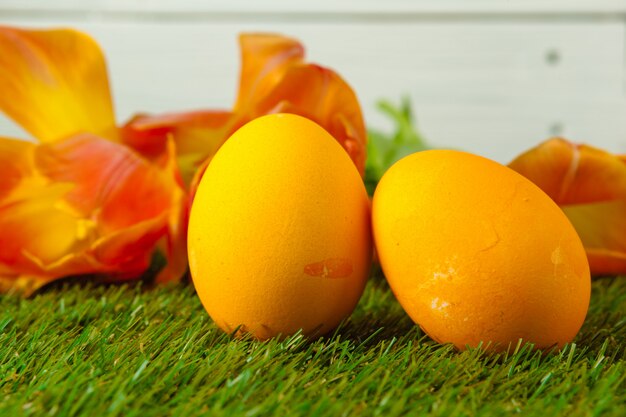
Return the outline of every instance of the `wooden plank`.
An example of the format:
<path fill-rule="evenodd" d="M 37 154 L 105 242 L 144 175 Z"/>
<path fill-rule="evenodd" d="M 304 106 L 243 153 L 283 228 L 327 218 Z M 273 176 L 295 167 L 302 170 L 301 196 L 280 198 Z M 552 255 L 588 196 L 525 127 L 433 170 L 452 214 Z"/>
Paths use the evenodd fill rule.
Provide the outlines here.
<path fill-rule="evenodd" d="M 314 2 L 300 2 L 273 0 L 260 2 L 256 0 L 209 1 L 203 0 L 144 0 L 140 1 L 118 0 L 1 0 L 0 10 L 29 11 L 42 11 L 94 12 L 121 11 L 142 13 L 175 12 L 208 13 L 264 13 L 332 13 L 347 14 L 362 13 L 377 14 L 417 13 L 430 14 L 548 14 L 605 14 L 626 13 L 626 0 L 621 0 L 507 0 L 476 0 L 472 1 L 462 0 L 389 0 L 382 2 L 378 0 L 318 0 Z"/>
<path fill-rule="evenodd" d="M 443 146 L 467 149 L 504 162 L 553 133 L 561 132 L 575 140 L 584 141 L 616 151 L 626 152 L 626 100 L 624 92 L 624 24 L 615 22 L 509 23 L 494 22 L 401 24 L 385 22 L 371 23 L 312 22 L 308 23 L 230 23 L 86 22 L 80 19 L 34 20 L 15 18 L 9 23 L 78 27 L 92 34 L 102 45 L 108 56 L 118 115 L 121 121 L 137 111 L 157 112 L 205 107 L 228 107 L 234 100 L 238 71 L 237 32 L 248 30 L 281 32 L 300 38 L 308 48 L 310 59 L 335 69 L 351 83 L 359 95 L 369 125 L 385 130 L 391 126 L 375 109 L 375 102 L 382 97 L 397 100 L 406 93 L 411 96 L 422 128 L 432 143 Z M 8 129 L 7 120 L 0 120 L 0 133 L 20 132 Z"/>

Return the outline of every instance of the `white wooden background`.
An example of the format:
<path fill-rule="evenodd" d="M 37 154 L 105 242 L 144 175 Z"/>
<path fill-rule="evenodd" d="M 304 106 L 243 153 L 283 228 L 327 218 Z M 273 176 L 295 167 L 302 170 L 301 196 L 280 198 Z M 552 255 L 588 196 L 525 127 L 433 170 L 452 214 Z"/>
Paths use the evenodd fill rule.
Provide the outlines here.
<path fill-rule="evenodd" d="M 338 70 L 351 84 L 361 99 L 368 126 L 385 130 L 390 124 L 375 109 L 376 100 L 385 98 L 397 101 L 403 94 L 411 97 L 421 129 L 432 145 L 465 149 L 505 162 L 554 133 L 626 154 L 626 0 L 438 0 L 321 0 L 301 2 L 281 0 L 260 1 L 248 0 L 211 1 L 187 0 L 0 0 L 0 24 L 40 27 L 72 26 L 88 32 L 100 42 L 107 55 L 118 119 L 122 121 L 137 111 L 157 112 L 212 107 L 229 107 L 233 102 L 237 85 L 239 57 L 236 34 L 243 31 L 274 31 L 297 37 L 306 45 L 309 59 Z M 28 136 L 0 114 L 0 136 Z"/>

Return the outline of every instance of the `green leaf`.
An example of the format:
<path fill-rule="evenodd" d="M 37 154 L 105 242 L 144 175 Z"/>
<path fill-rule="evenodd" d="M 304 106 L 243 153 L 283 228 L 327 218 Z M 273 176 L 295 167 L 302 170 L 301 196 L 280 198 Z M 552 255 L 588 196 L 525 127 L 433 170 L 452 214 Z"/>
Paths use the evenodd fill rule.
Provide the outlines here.
<path fill-rule="evenodd" d="M 404 97 L 398 107 L 386 100 L 380 101 L 377 106 L 379 110 L 390 118 L 394 124 L 394 131 L 390 134 L 371 129 L 368 133 L 368 142 L 367 146 L 368 158 L 366 162 L 366 171 L 365 180 L 368 191 L 372 195 L 377 183 L 388 168 L 400 159 L 408 155 L 428 148 L 423 138 L 416 128 L 411 105 L 409 99 Z"/>

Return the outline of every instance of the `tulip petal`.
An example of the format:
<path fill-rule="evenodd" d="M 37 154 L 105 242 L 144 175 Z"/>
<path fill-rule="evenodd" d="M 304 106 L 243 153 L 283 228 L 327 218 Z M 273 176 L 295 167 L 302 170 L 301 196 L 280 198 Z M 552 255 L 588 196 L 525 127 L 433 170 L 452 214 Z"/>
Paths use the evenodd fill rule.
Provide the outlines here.
<path fill-rule="evenodd" d="M 285 74 L 281 82 L 276 85 L 274 89 L 257 103 L 256 112 L 262 114 L 274 112 L 285 112 L 299 114 L 312 120 L 324 127 L 346 150 L 363 176 L 364 171 L 366 152 L 366 131 L 358 100 L 354 92 L 346 82 L 337 74 L 333 71 L 313 64 L 293 65 Z"/>
<path fill-rule="evenodd" d="M 4 182 L 0 196 L 0 248 L 0 268 L 3 272 L 3 276 L 31 275 L 36 276 L 41 274 L 40 264 L 52 263 L 69 252 L 84 250 L 89 231 L 88 225 L 82 224 L 64 204 L 62 199 L 73 187 L 72 183 L 50 183 L 47 179 L 36 172 L 32 155 L 36 145 L 18 140 L 0 139 L 1 160 L 0 169 L 0 178 L 11 177 L 11 181 Z"/>
<path fill-rule="evenodd" d="M 35 144 L 20 140 L 0 137 L 0 169 L 2 173 L 0 176 L 0 201 L 18 185 L 24 177 L 28 175 L 32 168 L 29 162 L 28 157 L 32 152 Z"/>
<path fill-rule="evenodd" d="M 183 113 L 173 113 L 158 115 L 137 115 L 124 125 L 121 131 L 122 140 L 128 145 L 145 157 L 159 164 L 166 158 L 168 139 L 174 140 L 177 155 L 176 158 L 184 183 L 189 184 L 197 169 L 205 159 L 213 155 L 227 138 L 232 128 L 232 113 L 224 111 L 195 111 Z"/>
<path fill-rule="evenodd" d="M 104 236 L 95 241 L 91 249 L 93 254 L 94 258 L 104 265 L 114 265 L 115 269 L 111 271 L 99 271 L 102 272 L 117 272 L 115 277 L 124 276 L 128 276 L 135 277 L 142 272 L 148 267 L 153 250 L 157 241 L 166 233 L 167 227 L 166 216 L 159 216 L 129 226 Z M 127 265 L 136 265 L 129 269 Z"/>
<path fill-rule="evenodd" d="M 106 263 L 116 263 L 135 253 L 140 253 L 147 262 L 156 243 L 171 231 L 176 234 L 176 246 L 169 251 L 178 253 L 180 245 L 184 254 L 185 242 L 178 238 L 180 231 L 180 218 L 186 210 L 186 196 L 176 168 L 174 143 L 170 141 L 166 153 L 168 157 L 165 170 L 160 168 L 139 157 L 129 148 L 88 135 L 81 135 L 59 144 L 42 146 L 42 156 L 37 159 L 44 174 L 55 181 L 68 181 L 76 183 L 77 187 L 65 197 L 74 207 L 78 207 L 84 215 L 93 217 L 98 226 L 98 232 L 102 237 L 97 243 L 97 258 Z M 136 235 L 143 232 L 144 236 Z"/>
<path fill-rule="evenodd" d="M 187 199 L 174 163 L 167 172 L 143 159 L 129 148 L 92 135 L 75 136 L 52 144 L 26 147 L 6 141 L 0 141 L 0 149 L 14 147 L 13 153 L 22 156 L 22 161 L 29 161 L 19 168 L 25 173 L 0 201 L 0 248 L 0 288 L 17 287 L 30 291 L 48 282 L 65 276 L 91 274 L 108 274 L 110 280 L 126 279 L 138 276 L 148 268 L 153 252 L 163 239 L 169 239 L 170 230 L 176 231 L 175 247 L 165 254 L 168 259 L 175 253 L 177 279 L 185 272 L 180 267 L 180 258 L 186 247 L 179 237 L 181 212 L 186 212 Z M 0 178 L 4 169 L 0 165 Z"/>
<path fill-rule="evenodd" d="M 55 182 L 66 182 L 75 184 L 75 188 L 68 193 L 66 200 L 84 216 L 93 217 L 100 224 L 102 232 L 107 233 L 159 215 L 164 207 L 168 207 L 171 198 L 167 190 L 163 188 L 159 171 L 126 147 L 89 134 L 82 134 L 58 143 L 38 146 L 35 155 L 35 160 L 41 173 Z"/>
<path fill-rule="evenodd" d="M 163 171 L 166 179 L 169 183 L 172 195 L 173 203 L 169 211 L 167 220 L 168 228 L 166 235 L 159 243 L 159 247 L 166 257 L 167 261 L 167 265 L 160 271 L 155 280 L 156 283 L 161 283 L 180 280 L 188 269 L 187 244 L 187 230 L 191 200 L 185 190 L 181 181 L 176 157 L 177 153 L 175 142 L 170 139 L 167 144 L 167 159 Z"/>
<path fill-rule="evenodd" d="M 603 275 L 622 274 L 626 273 L 626 195 L 620 200 L 615 200 L 607 202 L 563 206 L 562 208 L 576 229 L 585 247 L 593 275 Z"/>
<path fill-rule="evenodd" d="M 26 30 L 0 26 L 0 109 L 36 138 L 43 142 L 55 141 L 80 132 L 90 132 L 114 140 L 117 136 L 104 56 L 94 39 L 80 32 L 72 30 Z"/>
<path fill-rule="evenodd" d="M 545 142 L 517 157 L 509 166 L 535 183 L 561 207 L 576 229 L 585 247 L 593 275 L 626 273 L 626 164 L 623 158 L 590 146 L 573 144 L 561 138 L 555 138 Z"/>
<path fill-rule="evenodd" d="M 347 151 L 359 171 L 363 176 L 366 156 L 366 131 L 358 100 L 354 92 L 346 82 L 334 71 L 314 64 L 304 63 L 304 48 L 295 40 L 277 35 L 250 34 L 240 36 L 242 55 L 242 67 L 238 99 L 234 109 L 236 121 L 233 125 L 233 131 L 249 121 L 266 114 L 282 112 L 294 113 L 309 118 L 324 127 Z"/>
<path fill-rule="evenodd" d="M 302 63 L 304 58 L 304 48 L 297 40 L 280 35 L 273 34 L 249 33 L 240 35 L 239 40 L 242 64 L 240 78 L 238 97 L 235 107 L 235 112 L 245 112 L 247 107 L 256 101 L 258 97 L 263 97 L 271 92 L 275 85 L 280 82 L 285 72 L 293 65 Z"/>
<path fill-rule="evenodd" d="M 590 146 L 573 144 L 561 138 L 553 138 L 517 157 L 509 166 L 528 178 L 540 187 L 560 205 L 590 203 L 610 200 L 622 197 L 626 194 L 626 166 L 620 157 Z"/>
<path fill-rule="evenodd" d="M 10 201 L 4 202 L 0 207 L 0 228 L 3 232 L 0 236 L 0 246 L 2 250 L 0 257 L 0 262 L 10 264 L 21 264 L 29 270 L 32 262 L 23 260 L 25 255 L 35 256 L 44 263 L 53 262 L 68 252 L 79 249 L 81 241 L 79 234 L 77 220 L 72 214 L 58 207 L 58 202 L 71 187 L 67 184 L 35 184 L 35 181 L 24 181 L 23 189 L 16 192 L 23 195 L 19 197 L 12 195 Z M 36 195 L 36 198 L 28 198 L 26 194 Z M 22 191 L 28 187 L 28 193 Z"/>

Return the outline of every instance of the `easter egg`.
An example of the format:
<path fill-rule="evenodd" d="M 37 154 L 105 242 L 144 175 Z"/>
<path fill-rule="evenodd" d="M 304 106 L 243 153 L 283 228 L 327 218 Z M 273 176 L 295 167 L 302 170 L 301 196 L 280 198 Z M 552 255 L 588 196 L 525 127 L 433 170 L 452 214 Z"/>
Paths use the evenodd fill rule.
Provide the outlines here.
<path fill-rule="evenodd" d="M 480 345 L 491 351 L 504 351 L 521 341 L 532 343 L 538 348 L 560 347 L 574 338 L 585 319 L 590 297 L 590 271 L 581 240 L 563 212 L 548 196 L 530 181 L 507 167 L 479 156 L 452 150 L 430 150 L 409 155 L 392 166 L 384 175 L 375 191 L 372 210 L 373 231 L 376 249 L 384 274 L 394 294 L 408 315 L 433 339 L 442 343 L 453 343 L 459 350 Z"/>
<path fill-rule="evenodd" d="M 333 329 L 353 311 L 363 291 L 371 264 L 372 246 L 370 219 L 370 204 L 362 179 L 348 155 L 335 139 L 317 124 L 303 117 L 290 114 L 274 114 L 255 119 L 236 131 L 217 152 L 200 181 L 191 209 L 188 233 L 188 252 L 191 275 L 200 300 L 215 323 L 226 332 L 238 335 L 244 333 L 261 340 L 277 336 L 288 336 L 300 331 L 309 338 L 322 335 Z"/>

